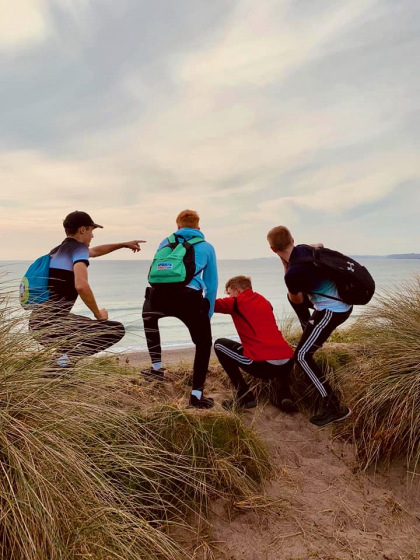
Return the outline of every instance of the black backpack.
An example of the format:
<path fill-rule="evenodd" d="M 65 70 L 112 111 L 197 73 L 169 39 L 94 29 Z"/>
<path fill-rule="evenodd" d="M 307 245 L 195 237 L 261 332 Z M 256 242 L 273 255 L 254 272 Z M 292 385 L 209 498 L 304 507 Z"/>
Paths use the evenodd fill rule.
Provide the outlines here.
<path fill-rule="evenodd" d="M 326 248 L 314 247 L 303 245 L 311 250 L 313 255 L 292 260 L 291 267 L 295 264 L 312 263 L 321 269 L 329 279 L 336 284 L 340 300 L 349 305 L 365 305 L 370 301 L 375 292 L 375 282 L 368 270 L 355 260 L 337 251 Z M 325 294 L 316 294 L 335 299 L 339 299 Z"/>

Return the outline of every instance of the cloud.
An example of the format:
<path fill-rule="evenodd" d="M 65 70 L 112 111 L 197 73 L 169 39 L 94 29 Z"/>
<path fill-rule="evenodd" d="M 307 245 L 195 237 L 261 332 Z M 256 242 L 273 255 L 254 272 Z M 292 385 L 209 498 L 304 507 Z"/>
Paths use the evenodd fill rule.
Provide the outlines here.
<path fill-rule="evenodd" d="M 47 0 L 13 0 L 12 2 L 8 0 L 0 0 L 0 50 L 5 49 L 17 48 L 23 45 L 35 43 L 45 39 L 48 35 L 50 27 L 50 20 L 48 10 L 48 4 Z"/>
<path fill-rule="evenodd" d="M 194 53 L 185 63 L 181 73 L 182 79 L 193 84 L 198 90 L 210 88 L 223 90 L 231 87 L 237 89 L 246 86 L 251 86 L 253 90 L 278 82 L 307 61 L 316 58 L 325 43 L 336 38 L 376 2 L 369 0 L 356 0 L 345 7 L 330 1 L 330 8 L 327 13 L 317 13 L 314 20 L 310 18 L 299 18 L 298 24 L 290 25 L 289 9 L 293 6 L 293 2 L 281 2 L 270 0 L 256 4 L 253 0 L 245 0 L 238 5 L 233 17 L 233 21 L 220 41 L 211 49 L 206 49 L 199 53 Z M 301 11 L 305 15 L 305 7 Z"/>
<path fill-rule="evenodd" d="M 419 113 L 417 64 L 419 7 L 415 2 L 396 3 L 360 0 L 344 5 L 328 0 L 320 2 L 260 0 L 215 1 L 198 5 L 194 0 L 152 3 L 146 1 L 48 0 L 26 4 L 26 22 L 35 6 L 43 27 L 36 37 L 17 33 L 19 48 L 5 42 L 0 48 L 1 105 L 6 108 L 0 132 L 0 182 L 4 185 L 0 205 L 0 232 L 25 230 L 32 243 L 12 249 L 17 254 L 29 254 L 35 239 L 45 241 L 40 229 L 46 227 L 51 234 L 61 229 L 61 218 L 74 208 L 86 209 L 107 226 L 100 238 L 137 233 L 155 243 L 172 228 L 176 213 L 187 206 L 200 211 L 205 231 L 220 244 L 220 256 L 252 257 L 266 254 L 265 230 L 283 221 L 309 239 L 325 239 L 332 231 L 336 240 L 347 244 L 357 223 L 359 252 L 379 252 L 388 244 L 389 228 L 375 220 L 396 197 L 404 184 L 418 184 Z M 410 201 L 399 201 L 397 221 L 413 220 Z M 375 231 L 371 236 L 368 221 L 375 222 Z"/>

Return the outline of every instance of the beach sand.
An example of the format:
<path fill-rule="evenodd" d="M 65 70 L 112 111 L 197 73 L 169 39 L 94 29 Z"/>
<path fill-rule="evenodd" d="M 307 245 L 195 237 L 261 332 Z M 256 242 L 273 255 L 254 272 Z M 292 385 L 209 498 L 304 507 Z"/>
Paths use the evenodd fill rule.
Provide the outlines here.
<path fill-rule="evenodd" d="M 303 559 L 312 558 L 322 560 L 412 560 L 419 557 L 420 484 L 416 477 L 408 477 L 406 465 L 396 460 L 393 465 L 380 465 L 365 472 L 359 469 L 354 447 L 351 442 L 334 436 L 334 427 L 320 429 L 309 423 L 307 412 L 289 415 L 262 401 L 257 407 L 242 414 L 244 422 L 254 429 L 267 447 L 274 469 L 272 478 L 264 482 L 259 494 L 253 498 L 233 504 L 223 499 L 214 499 L 210 505 L 209 520 L 212 540 L 218 545 L 211 556 L 217 560 L 258 560 Z M 174 371 L 192 368 L 195 346 L 163 349 L 163 365 Z M 206 384 L 207 393 L 215 398 L 215 411 L 221 411 L 221 402 L 231 394 L 228 385 L 222 385 L 220 375 L 215 375 L 217 360 L 213 352 Z M 150 362 L 147 350 L 120 355 L 119 359 L 135 367 L 149 366 Z M 172 401 L 187 405 L 189 387 L 180 396 L 172 387 Z"/>
<path fill-rule="evenodd" d="M 194 360 L 195 350 L 195 346 L 184 346 L 186 347 L 164 348 L 162 350 L 162 362 L 163 366 L 167 366 L 185 364 L 192 364 Z M 139 351 L 127 353 L 121 356 L 120 359 L 124 359 L 134 367 L 141 367 L 150 365 L 150 358 L 147 350 Z M 211 359 L 217 359 L 212 348 Z"/>

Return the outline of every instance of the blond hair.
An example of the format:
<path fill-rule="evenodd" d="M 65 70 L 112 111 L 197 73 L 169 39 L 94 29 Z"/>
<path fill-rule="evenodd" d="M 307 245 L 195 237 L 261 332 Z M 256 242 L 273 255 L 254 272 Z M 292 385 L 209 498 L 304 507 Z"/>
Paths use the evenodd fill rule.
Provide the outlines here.
<path fill-rule="evenodd" d="M 187 227 L 197 229 L 199 225 L 199 220 L 200 218 L 197 212 L 192 210 L 186 209 L 179 213 L 176 219 L 176 223 L 179 228 Z"/>
<path fill-rule="evenodd" d="M 269 231 L 267 235 L 267 239 L 270 245 L 270 247 L 277 251 L 283 251 L 291 245 L 293 245 L 294 241 L 292 236 L 290 232 L 286 227 L 282 226 L 276 226 Z"/>
<path fill-rule="evenodd" d="M 228 289 L 229 288 L 238 289 L 243 291 L 247 289 L 252 289 L 252 285 L 251 278 L 243 275 L 239 275 L 229 279 L 226 283 L 225 288 L 226 293 Z"/>

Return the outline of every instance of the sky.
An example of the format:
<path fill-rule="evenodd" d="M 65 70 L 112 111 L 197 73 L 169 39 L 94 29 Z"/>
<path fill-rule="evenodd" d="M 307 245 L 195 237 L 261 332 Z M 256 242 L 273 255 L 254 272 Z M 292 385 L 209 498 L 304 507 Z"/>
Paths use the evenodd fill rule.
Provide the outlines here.
<path fill-rule="evenodd" d="M 198 210 L 202 232 L 215 247 L 219 259 L 272 257 L 266 239 L 267 231 L 277 225 L 289 226 L 296 243 L 322 242 L 328 247 L 355 255 L 420 252 L 419 236 L 420 178 L 420 2 L 416 0 L 210 0 L 0 0 L 0 259 L 34 259 L 63 240 L 62 220 L 71 210 L 86 210 L 104 229 L 95 231 L 94 244 L 144 238 L 140 259 L 151 259 L 158 243 L 176 229 L 175 218 L 185 208 Z M 119 251 L 108 258 L 139 258 L 128 251 Z"/>

